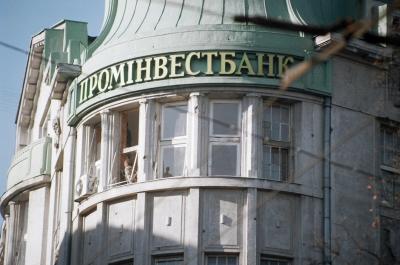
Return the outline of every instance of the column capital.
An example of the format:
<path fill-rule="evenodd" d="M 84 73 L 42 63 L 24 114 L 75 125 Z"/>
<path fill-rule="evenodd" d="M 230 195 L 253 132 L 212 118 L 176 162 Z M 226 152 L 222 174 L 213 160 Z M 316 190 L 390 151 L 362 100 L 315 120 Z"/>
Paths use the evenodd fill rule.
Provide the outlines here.
<path fill-rule="evenodd" d="M 104 116 L 102 115 L 108 115 L 112 114 L 112 111 L 110 109 L 107 109 L 100 111 L 100 115 Z"/>
<path fill-rule="evenodd" d="M 193 92 L 189 94 L 189 97 L 193 97 L 206 96 L 206 93 L 202 92 Z"/>

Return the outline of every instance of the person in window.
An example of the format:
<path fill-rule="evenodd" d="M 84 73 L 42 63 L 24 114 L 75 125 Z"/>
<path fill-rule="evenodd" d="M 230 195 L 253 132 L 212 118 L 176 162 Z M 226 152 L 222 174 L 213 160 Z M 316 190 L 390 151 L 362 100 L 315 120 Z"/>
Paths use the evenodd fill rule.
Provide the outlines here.
<path fill-rule="evenodd" d="M 172 174 L 170 172 L 170 167 L 166 167 L 165 170 L 164 174 L 163 172 L 163 177 L 165 178 L 172 177 Z"/>
<path fill-rule="evenodd" d="M 134 174 L 132 165 L 131 164 L 128 158 L 127 157 L 124 161 L 124 174 L 125 178 L 129 184 L 130 183 L 136 182 L 136 174 Z"/>

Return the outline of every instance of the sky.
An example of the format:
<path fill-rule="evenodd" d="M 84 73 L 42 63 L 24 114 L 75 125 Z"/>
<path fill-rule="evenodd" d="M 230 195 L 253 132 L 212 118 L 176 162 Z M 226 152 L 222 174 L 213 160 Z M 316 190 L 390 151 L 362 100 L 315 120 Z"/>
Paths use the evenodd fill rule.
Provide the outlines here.
<path fill-rule="evenodd" d="M 83 21 L 88 22 L 88 27 L 89 35 L 93 36 L 97 36 L 101 28 L 104 14 L 104 4 L 105 0 L 0 0 L 0 41 L 14 46 L 22 50 L 28 51 L 32 36 L 64 19 Z M 13 50 L 0 45 L 0 122 L 1 126 L 0 133 L 0 195 L 5 192 L 7 172 L 11 162 L 15 147 L 15 118 L 24 77 L 27 58 L 25 53 Z"/>

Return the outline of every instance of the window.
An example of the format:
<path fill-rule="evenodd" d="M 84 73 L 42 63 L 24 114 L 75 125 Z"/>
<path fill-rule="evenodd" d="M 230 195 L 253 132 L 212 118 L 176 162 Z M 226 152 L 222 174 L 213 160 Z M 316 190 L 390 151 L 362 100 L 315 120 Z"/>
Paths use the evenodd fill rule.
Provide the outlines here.
<path fill-rule="evenodd" d="M 240 145 L 241 123 L 241 106 L 239 101 L 213 101 L 211 102 L 210 139 L 209 164 L 209 175 L 224 176 L 238 176 L 240 171 Z"/>
<path fill-rule="evenodd" d="M 186 102 L 181 104 L 166 104 L 162 106 L 161 123 L 161 136 L 160 140 L 161 158 L 161 177 L 183 176 L 186 166 L 186 161 L 185 157 L 186 151 L 187 127 L 187 106 Z"/>
<path fill-rule="evenodd" d="M 154 265 L 183 265 L 183 257 L 181 256 L 172 256 L 170 257 L 155 257 L 154 260 Z"/>
<path fill-rule="evenodd" d="M 381 128 L 381 150 L 382 164 L 389 167 L 396 168 L 400 168 L 400 137 L 399 128 L 395 127 L 383 126 Z"/>
<path fill-rule="evenodd" d="M 236 255 L 231 255 L 233 254 L 225 255 L 211 254 L 206 256 L 206 265 L 238 265 L 238 256 Z"/>
<path fill-rule="evenodd" d="M 282 258 L 278 257 L 275 257 L 261 256 L 261 260 L 260 265 L 291 265 L 291 263 L 289 259 Z"/>
<path fill-rule="evenodd" d="M 400 176 L 396 174 L 384 170 L 383 169 L 382 174 L 380 181 L 381 187 L 381 204 L 384 206 L 398 208 L 400 209 Z"/>
<path fill-rule="evenodd" d="M 288 181 L 289 169 L 289 159 L 290 137 L 290 107 L 286 105 L 275 104 L 273 105 L 265 105 L 263 119 L 263 171 L 263 177 L 267 179 L 281 181 Z"/>
<path fill-rule="evenodd" d="M 381 176 L 379 181 L 380 183 L 381 202 L 382 206 L 390 207 L 395 208 L 400 208 L 400 178 L 399 174 L 400 164 L 400 133 L 399 128 L 395 126 L 391 126 L 383 125 L 380 130 L 381 138 Z"/>
<path fill-rule="evenodd" d="M 99 123 L 95 125 L 94 125 L 91 130 L 91 134 L 89 138 L 89 155 L 87 168 L 88 170 L 88 175 L 90 176 L 98 179 L 100 175 L 101 157 L 101 124 Z"/>
<path fill-rule="evenodd" d="M 131 111 L 123 112 L 121 115 L 121 145 L 120 168 L 120 179 L 114 184 L 132 183 L 137 181 L 138 159 L 138 153 L 137 155 L 138 145 L 139 123 L 139 111 L 137 107 Z"/>

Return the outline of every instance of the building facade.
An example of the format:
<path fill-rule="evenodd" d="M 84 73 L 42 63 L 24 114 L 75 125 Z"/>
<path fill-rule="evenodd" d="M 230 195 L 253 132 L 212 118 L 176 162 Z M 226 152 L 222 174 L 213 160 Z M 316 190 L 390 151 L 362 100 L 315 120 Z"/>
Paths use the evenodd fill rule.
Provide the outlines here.
<path fill-rule="evenodd" d="M 234 15 L 271 17 L 301 24 L 328 25 L 343 17 L 359 18 L 384 12 L 387 4 L 376 1 L 340 1 L 334 4 L 323 1 L 204 1 L 105 0 L 105 18 L 101 33 L 96 38 L 88 37 L 86 23 L 65 20 L 33 37 L 17 116 L 16 152 L 7 177 L 7 191 L 1 196 L 0 209 L 5 220 L 2 232 L 2 263 L 8 265 L 76 264 L 89 265 L 151 265 L 205 264 L 210 265 L 396 264 L 400 262 L 400 190 L 399 78 L 394 49 L 355 40 L 329 61 L 316 67 L 285 90 L 279 90 L 280 78 L 286 69 L 309 58 L 335 37 L 321 37 L 235 22 Z M 393 14 L 375 29 L 381 34 L 398 20 Z"/>

